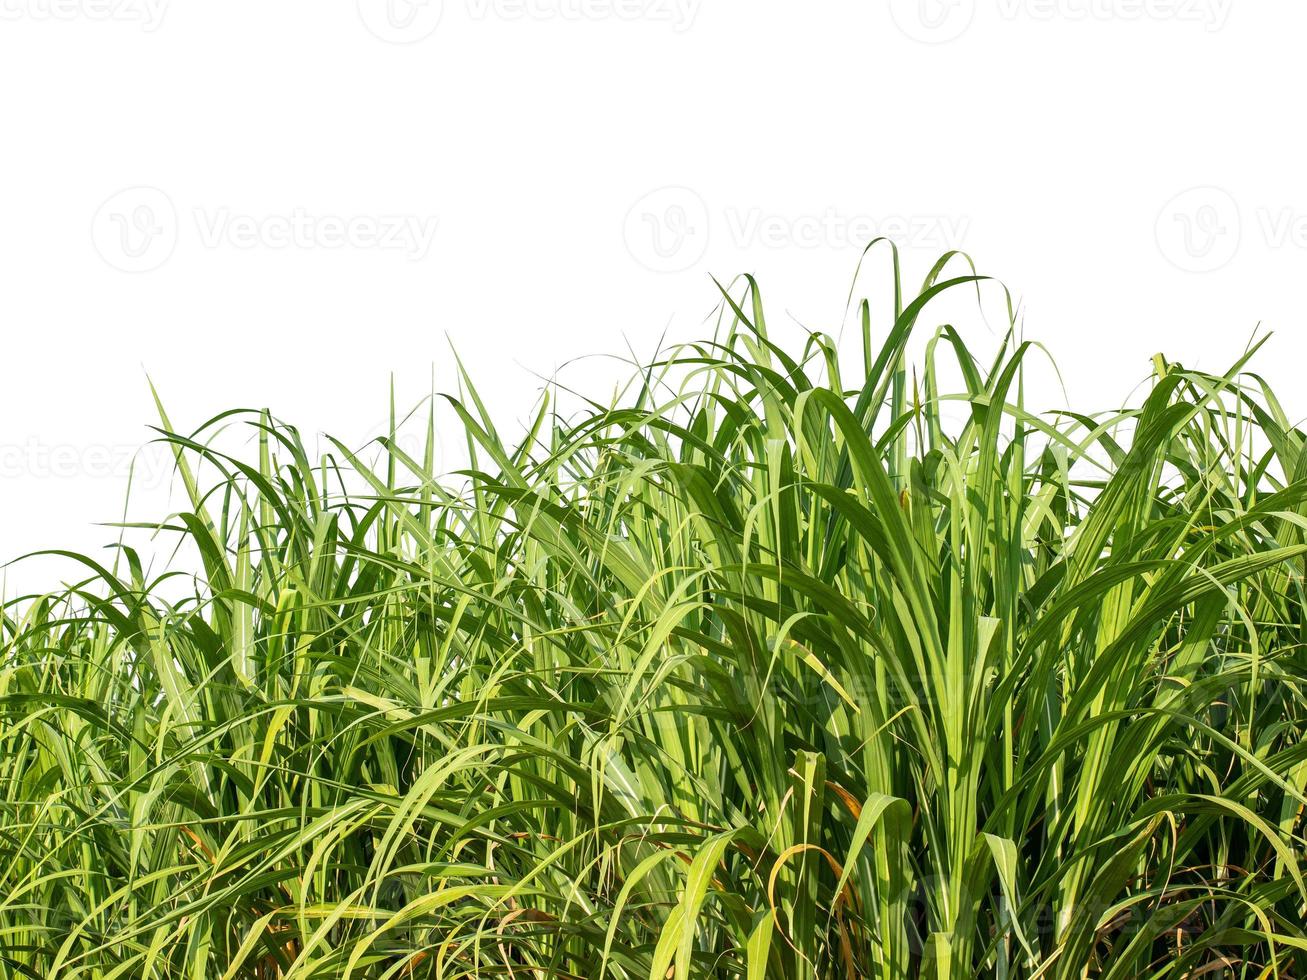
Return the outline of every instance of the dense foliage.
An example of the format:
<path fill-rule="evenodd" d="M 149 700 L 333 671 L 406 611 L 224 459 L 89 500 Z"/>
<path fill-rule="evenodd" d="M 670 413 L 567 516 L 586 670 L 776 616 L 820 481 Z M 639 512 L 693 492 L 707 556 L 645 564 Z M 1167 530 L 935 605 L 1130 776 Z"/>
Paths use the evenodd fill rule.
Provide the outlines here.
<path fill-rule="evenodd" d="M 770 341 L 753 280 L 727 290 L 718 337 L 656 359 L 618 401 L 561 415 L 545 398 L 524 440 L 503 441 L 470 386 L 447 402 L 469 440 L 470 468 L 437 479 L 432 435 L 423 453 L 385 436 L 377 465 L 340 444 L 314 460 L 297 431 L 262 412 L 225 414 L 188 436 L 163 423 L 189 503 L 160 526 L 198 552 L 204 571 L 186 596 L 177 576 L 150 579 L 131 547 L 79 561 L 86 579 L 59 593 L 9 603 L 0 630 L 0 976 L 41 978 L 614 977 L 1286 977 L 1307 975 L 1305 857 L 1307 677 L 1303 591 L 1307 490 L 1304 437 L 1244 364 L 1219 377 L 1161 361 L 1139 404 L 1106 414 L 1027 414 L 1020 382 L 1027 346 L 1009 338 L 994 363 L 978 364 L 952 328 L 918 329 L 940 292 L 997 290 L 946 256 L 916 296 L 894 295 L 892 317 L 853 307 L 864 351 L 841 362 L 832 338 L 816 334 L 790 353 Z M 211 436 L 244 425 L 253 434 L 247 454 L 219 451 Z"/>

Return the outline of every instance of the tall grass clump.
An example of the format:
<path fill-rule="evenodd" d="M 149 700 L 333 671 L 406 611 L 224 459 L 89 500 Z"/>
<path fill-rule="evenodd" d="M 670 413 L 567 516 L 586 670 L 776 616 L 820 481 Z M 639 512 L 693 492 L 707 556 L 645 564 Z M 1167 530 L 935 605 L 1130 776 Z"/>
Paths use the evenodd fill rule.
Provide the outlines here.
<path fill-rule="evenodd" d="M 993 361 L 978 362 L 955 329 L 927 322 L 934 299 L 997 289 L 946 255 L 914 296 L 899 289 L 896 257 L 891 311 L 851 307 L 862 350 L 841 361 L 833 338 L 814 333 L 788 350 L 769 338 L 758 288 L 749 278 L 726 290 L 716 338 L 652 359 L 620 398 L 561 413 L 546 398 L 521 439 L 503 439 L 466 378 L 447 406 L 467 440 L 468 468 L 437 477 L 434 422 L 421 449 L 405 451 L 392 426 L 373 461 L 339 443 L 313 459 L 298 431 L 263 412 L 228 412 L 188 435 L 163 422 L 187 503 L 154 529 L 196 553 L 202 575 L 156 574 L 125 540 L 101 558 L 67 555 L 80 578 L 59 592 L 7 604 L 0 630 L 0 976 L 18 978 L 515 978 L 1300 977 L 1307 974 L 1305 857 L 1307 462 L 1303 435 L 1244 362 L 1218 376 L 1159 360 L 1143 398 L 1108 414 L 1027 412 L 1021 373 L 1030 348 L 1010 335 Z M 216 434 L 244 427 L 248 451 L 220 451 Z"/>

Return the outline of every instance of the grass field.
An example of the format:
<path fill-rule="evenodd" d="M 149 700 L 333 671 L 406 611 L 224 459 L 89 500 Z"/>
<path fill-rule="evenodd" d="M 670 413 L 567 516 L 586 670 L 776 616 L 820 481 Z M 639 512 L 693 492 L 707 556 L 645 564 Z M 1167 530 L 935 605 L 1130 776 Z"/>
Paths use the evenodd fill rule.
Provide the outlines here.
<path fill-rule="evenodd" d="M 340 444 L 314 459 L 297 430 L 262 412 L 230 413 L 185 436 L 163 420 L 188 504 L 162 521 L 161 541 L 183 539 L 204 567 L 189 595 L 126 546 L 66 561 L 77 585 L 5 606 L 0 639 L 0 976 L 17 978 L 766 977 L 1306 977 L 1307 660 L 1303 592 L 1307 523 L 1305 438 L 1243 361 L 1219 377 L 1157 359 L 1145 393 L 1130 409 L 1028 415 L 1021 391 L 1028 346 L 1013 339 L 984 364 L 930 314 L 938 294 L 1002 296 L 960 257 L 945 257 L 920 287 L 851 307 L 861 349 L 841 360 L 831 338 L 815 334 L 788 351 L 769 341 L 759 289 L 747 278 L 726 290 L 716 337 L 648 363 L 622 397 L 557 414 L 546 400 L 524 439 L 502 439 L 468 379 L 442 405 L 467 436 L 469 469 L 437 476 L 434 435 L 413 453 L 383 437 L 378 464 Z M 223 453 L 210 439 L 236 426 L 250 432 L 248 453 Z"/>

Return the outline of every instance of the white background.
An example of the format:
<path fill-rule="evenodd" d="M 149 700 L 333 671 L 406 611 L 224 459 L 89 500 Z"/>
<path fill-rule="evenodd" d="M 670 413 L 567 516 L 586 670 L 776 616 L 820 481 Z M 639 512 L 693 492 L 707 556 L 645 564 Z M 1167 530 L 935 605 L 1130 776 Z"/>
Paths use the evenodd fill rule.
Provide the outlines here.
<path fill-rule="evenodd" d="M 1258 323 L 1278 334 L 1258 363 L 1293 414 L 1307 412 L 1300 376 L 1306 347 L 1307 185 L 1304 180 L 1301 49 L 1307 5 L 1265 0 L 897 0 L 890 2 L 739 0 L 411 0 L 0 0 L 0 358 L 0 561 L 37 548 L 93 549 L 111 539 L 127 485 L 126 465 L 155 420 L 146 371 L 181 429 L 230 407 L 269 407 L 310 434 L 328 431 L 356 445 L 380 431 L 392 372 L 402 406 L 454 383 L 451 341 L 506 424 L 524 417 L 545 376 L 578 355 L 651 353 L 660 338 L 694 339 L 717 299 L 711 276 L 759 275 L 773 320 L 838 331 L 861 243 L 879 231 L 899 237 L 914 281 L 942 249 L 960 244 L 1022 300 L 1025 334 L 1051 349 L 1078 409 L 1119 405 L 1148 373 L 1153 352 L 1214 371 L 1235 359 Z M 6 593 L 52 585 L 64 567 L 28 563 L 9 569 Z M 160 517 L 165 483 L 145 475 L 133 514 Z M 613 371 L 592 360 L 565 379 L 608 384 Z M 1062 399 L 1052 385 L 1038 389 L 1050 408 Z M 987 328 L 977 322 L 967 335 L 983 347 Z"/>

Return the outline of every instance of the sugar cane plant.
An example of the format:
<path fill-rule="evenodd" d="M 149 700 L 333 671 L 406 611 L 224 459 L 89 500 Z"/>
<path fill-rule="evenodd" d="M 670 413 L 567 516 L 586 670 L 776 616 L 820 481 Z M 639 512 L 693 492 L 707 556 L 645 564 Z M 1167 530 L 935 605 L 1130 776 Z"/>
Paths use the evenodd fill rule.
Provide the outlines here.
<path fill-rule="evenodd" d="M 1030 347 L 1013 336 L 984 364 L 930 310 L 943 292 L 1000 298 L 962 256 L 944 256 L 915 295 L 902 290 L 896 254 L 892 295 L 853 304 L 849 323 L 862 349 L 841 360 L 833 337 L 815 332 L 788 350 L 769 336 L 759 286 L 748 277 L 726 288 L 714 338 L 650 358 L 619 397 L 561 410 L 546 396 L 521 439 L 502 437 L 467 377 L 442 405 L 467 437 L 467 468 L 438 474 L 433 421 L 423 449 L 406 451 L 392 429 L 372 455 L 337 442 L 315 459 L 298 431 L 264 411 L 227 413 L 190 432 L 161 421 L 186 505 L 154 526 L 155 545 L 175 537 L 198 555 L 199 574 L 153 573 L 128 538 L 101 556 L 67 555 L 68 586 L 5 604 L 0 636 L 0 974 L 5 978 L 518 978 L 1299 977 L 1307 975 L 1305 797 L 1307 476 L 1304 436 L 1245 362 L 1218 376 L 1157 359 L 1144 396 L 1108 413 L 1030 411 L 1022 393 Z M 244 427 L 248 451 L 220 450 L 213 435 Z"/>

